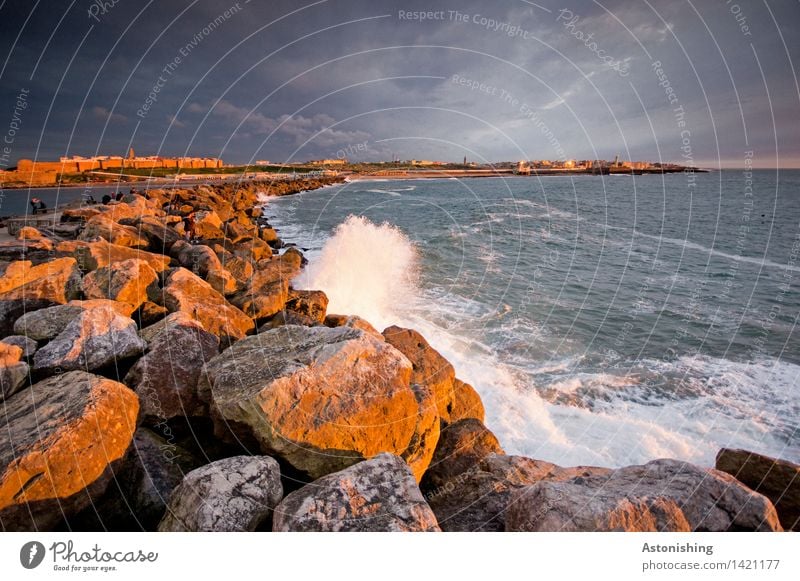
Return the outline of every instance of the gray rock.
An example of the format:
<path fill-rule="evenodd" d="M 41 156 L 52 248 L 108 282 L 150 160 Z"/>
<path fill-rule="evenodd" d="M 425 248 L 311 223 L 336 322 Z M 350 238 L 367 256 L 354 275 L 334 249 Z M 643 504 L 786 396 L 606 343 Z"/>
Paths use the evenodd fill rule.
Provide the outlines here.
<path fill-rule="evenodd" d="M 408 465 L 400 457 L 390 454 L 381 454 L 373 458 L 317 480 L 288 495 L 275 510 L 272 530 L 281 532 L 296 531 L 320 531 L 324 532 L 343 531 L 372 532 L 395 531 L 440 531 L 434 514 L 425 502 Z"/>
<path fill-rule="evenodd" d="M 87 309 L 102 307 L 108 307 L 113 309 L 123 316 L 129 316 L 134 306 L 105 299 L 83 301 L 73 300 L 66 304 L 49 307 L 30 312 L 17 319 L 14 325 L 14 330 L 18 335 L 22 335 L 36 341 L 48 341 L 64 331 L 68 324 Z"/>
<path fill-rule="evenodd" d="M 29 370 L 28 364 L 22 361 L 23 352 L 20 347 L 4 342 L 0 342 L 0 401 L 3 401 L 19 391 L 27 381 Z"/>
<path fill-rule="evenodd" d="M 23 335 L 12 335 L 4 338 L 2 342 L 10 345 L 19 346 L 22 350 L 22 359 L 27 359 L 33 356 L 39 346 L 36 341 Z"/>
<path fill-rule="evenodd" d="M 773 458 L 744 450 L 730 449 L 721 449 L 716 458 L 716 469 L 728 473 L 755 491 L 769 498 L 774 504 L 784 529 L 789 530 L 800 531 L 800 466 L 791 462 Z"/>
<path fill-rule="evenodd" d="M 273 510 L 281 500 L 283 493 L 278 463 L 272 458 L 265 456 L 240 456 L 219 460 L 190 472 L 172 493 L 165 515 L 158 527 L 158 531 L 253 531 L 269 518 Z"/>
<path fill-rule="evenodd" d="M 558 482 L 545 480 L 514 491 L 506 516 L 506 531 L 719 531 L 782 531 L 774 506 L 767 498 L 752 491 L 727 474 L 716 470 L 704 469 L 689 463 L 665 459 L 638 466 L 628 466 L 604 475 L 574 478 Z"/>
<path fill-rule="evenodd" d="M 76 369 L 93 370 L 101 368 L 122 359 L 141 354 L 147 345 L 139 338 L 134 321 L 120 315 L 110 307 L 100 307 L 83 311 L 67 325 L 63 331 L 34 355 L 34 369 L 38 371 L 71 370 Z"/>
<path fill-rule="evenodd" d="M 505 527 L 506 512 L 511 501 L 512 493 L 517 489 L 545 480 L 564 480 L 610 473 L 610 469 L 587 467 L 563 468 L 551 463 L 519 456 L 509 456 L 497 454 L 489 454 L 476 465 L 445 480 L 442 474 L 437 475 L 439 483 L 435 488 L 428 487 L 424 488 L 425 498 L 436 515 L 442 530 L 454 532 L 493 531 L 503 531 Z M 428 486 L 430 481 L 426 480 L 422 483 Z"/>
<path fill-rule="evenodd" d="M 156 324 L 154 329 L 147 328 L 140 331 L 140 336 L 147 338 L 147 353 L 137 361 L 126 376 L 124 382 L 135 390 L 139 396 L 142 416 L 149 420 L 161 420 L 179 417 L 202 415 L 206 407 L 197 396 L 197 382 L 204 364 L 218 354 L 219 340 L 216 336 L 204 330 L 201 324 L 182 312 L 176 312 Z"/>

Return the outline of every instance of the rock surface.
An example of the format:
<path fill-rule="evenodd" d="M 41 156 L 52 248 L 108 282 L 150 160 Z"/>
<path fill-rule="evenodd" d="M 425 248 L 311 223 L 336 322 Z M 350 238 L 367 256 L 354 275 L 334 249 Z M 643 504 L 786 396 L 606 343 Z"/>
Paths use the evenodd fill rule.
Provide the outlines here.
<path fill-rule="evenodd" d="M 14 324 L 14 332 L 35 341 L 50 340 L 63 331 L 69 323 L 86 310 L 103 307 L 110 308 L 123 317 L 129 317 L 133 309 L 132 305 L 109 300 L 97 299 L 95 300 L 81 301 L 75 300 L 63 305 L 58 305 L 33 311 L 22 316 Z"/>
<path fill-rule="evenodd" d="M 426 499 L 436 515 L 443 531 L 463 532 L 476 531 L 505 531 L 505 521 L 512 494 L 516 490 L 543 480 L 558 481 L 611 473 L 610 469 L 585 467 L 565 468 L 546 462 L 519 456 L 508 456 L 490 453 L 474 467 L 451 478 L 434 488 L 423 487 Z M 424 479 L 423 486 L 429 483 Z"/>
<path fill-rule="evenodd" d="M 170 258 L 166 256 L 113 244 L 101 238 L 90 242 L 84 241 L 65 241 L 58 244 L 55 251 L 59 255 L 73 257 L 77 260 L 81 270 L 90 271 L 129 259 L 137 259 L 146 261 L 156 272 L 160 273 L 169 267 Z"/>
<path fill-rule="evenodd" d="M 727 474 L 674 460 L 656 460 L 644 465 L 624 467 L 605 475 L 554 482 L 545 480 L 514 491 L 506 516 L 506 531 L 711 531 L 782 531 L 774 506 L 767 498 L 752 491 Z"/>
<path fill-rule="evenodd" d="M 357 329 L 317 327 L 285 326 L 239 341 L 208 363 L 198 385 L 201 398 L 210 403 L 218 433 L 225 434 L 231 429 L 237 437 L 256 439 L 265 453 L 277 455 L 315 479 L 386 451 L 405 456 L 407 451 L 417 458 L 410 463 L 417 479 L 428 466 L 424 456 L 431 457 L 436 441 L 424 440 L 430 450 L 420 456 L 418 448 L 420 409 L 416 394 L 409 384 L 411 365 L 402 354 L 378 338 Z"/>
<path fill-rule="evenodd" d="M 716 458 L 716 469 L 729 474 L 753 490 L 769 498 L 775 506 L 783 528 L 787 530 L 800 531 L 800 465 L 743 450 L 731 449 L 721 449 Z"/>
<path fill-rule="evenodd" d="M 28 364 L 21 360 L 24 352 L 21 347 L 4 342 L 0 342 L 0 401 L 3 401 L 19 391 L 27 381 L 29 369 Z"/>
<path fill-rule="evenodd" d="M 74 298 L 78 298 L 80 290 L 80 273 L 75 258 L 62 258 L 35 266 L 29 261 L 16 261 L 9 264 L 0 278 L 0 336 L 11 334 L 14 321 L 26 312 L 57 304 L 63 304 Z"/>
<path fill-rule="evenodd" d="M 163 304 L 172 312 L 182 311 L 202 324 L 203 328 L 217 336 L 224 344 L 230 339 L 238 340 L 254 329 L 254 322 L 241 311 L 227 302 L 224 297 L 206 282 L 184 268 L 178 268 L 168 275 L 163 290 Z"/>
<path fill-rule="evenodd" d="M 22 351 L 22 359 L 27 359 L 33 356 L 38 347 L 36 341 L 23 335 L 11 335 L 2 339 L 2 343 L 19 347 Z"/>
<path fill-rule="evenodd" d="M 468 418 L 451 424 L 443 429 L 431 463 L 424 477 L 424 485 L 426 489 L 433 489 L 445 485 L 462 474 L 477 467 L 484 458 L 491 454 L 504 454 L 503 450 L 494 434 L 485 427 L 478 419 Z"/>
<path fill-rule="evenodd" d="M 123 359 L 141 354 L 147 344 L 138 337 L 133 319 L 123 317 L 110 307 L 100 307 L 81 311 L 57 336 L 34 355 L 34 370 L 49 372 L 60 370 L 97 370 Z"/>
<path fill-rule="evenodd" d="M 286 309 L 308 317 L 320 324 L 324 323 L 328 302 L 328 298 L 323 291 L 305 290 L 290 290 L 288 296 L 286 303 Z"/>
<path fill-rule="evenodd" d="M 137 248 L 146 249 L 149 243 L 148 240 L 140 235 L 136 228 L 119 224 L 108 214 L 100 214 L 89 219 L 86 223 L 83 230 L 78 238 L 79 240 L 90 241 L 100 237 L 113 244 L 133 248 Z"/>
<path fill-rule="evenodd" d="M 422 335 L 416 331 L 395 326 L 391 326 L 383 331 L 383 335 L 388 343 L 395 347 L 409 359 L 413 366 L 412 383 L 423 384 L 427 385 L 433 393 L 439 414 L 443 421 L 449 421 L 454 401 L 454 388 L 455 372 L 452 364 L 431 347 Z"/>
<path fill-rule="evenodd" d="M 178 417 L 200 415 L 205 407 L 197 395 L 197 382 L 204 364 L 218 354 L 219 340 L 216 336 L 204 330 L 202 325 L 184 313 L 178 312 L 170 315 L 151 329 L 144 328 L 139 335 L 147 341 L 147 350 L 145 355 L 137 361 L 123 380 L 136 391 L 140 400 L 142 417 L 151 420 L 160 420 Z"/>
<path fill-rule="evenodd" d="M 267 456 L 238 456 L 219 460 L 190 472 L 172 493 L 165 515 L 158 527 L 159 531 L 219 531 L 224 532 L 253 531 L 269 518 L 273 510 L 281 500 L 283 493 L 278 462 Z"/>
<path fill-rule="evenodd" d="M 456 378 L 454 381 L 454 404 L 450 414 L 450 422 L 456 422 L 461 419 L 474 418 L 482 422 L 485 422 L 485 409 L 479 394 L 471 385 Z"/>
<path fill-rule="evenodd" d="M 390 454 L 379 454 L 373 458 L 317 480 L 288 495 L 276 508 L 272 530 L 280 532 L 298 531 L 305 532 L 337 532 L 341 531 L 376 532 L 440 531 L 435 516 L 425 501 L 408 466 L 400 457 Z"/>
<path fill-rule="evenodd" d="M 105 267 L 101 267 L 87 274 L 82 281 L 83 292 L 87 299 L 109 299 L 130 304 L 135 309 L 140 307 L 144 302 L 158 298 L 159 293 L 158 284 L 158 275 L 147 262 L 139 259 L 128 259 Z"/>
<path fill-rule="evenodd" d="M 86 507 L 103 493 L 111 476 L 111 465 L 123 457 L 131 442 L 135 428 L 138 406 L 136 395 L 122 384 L 79 371 L 73 371 L 41 381 L 22 394 L 18 394 L 5 402 L 6 436 L 0 439 L 0 525 L 5 530 L 50 530 L 64 516 L 69 517 Z"/>

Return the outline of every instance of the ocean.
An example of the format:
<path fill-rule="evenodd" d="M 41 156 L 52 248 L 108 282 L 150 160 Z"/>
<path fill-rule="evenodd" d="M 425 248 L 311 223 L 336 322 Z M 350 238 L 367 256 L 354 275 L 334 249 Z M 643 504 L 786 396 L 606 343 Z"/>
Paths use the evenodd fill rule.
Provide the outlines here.
<path fill-rule="evenodd" d="M 294 285 L 325 290 L 330 299 L 329 312 L 361 315 L 379 329 L 392 324 L 414 327 L 454 364 L 458 376 L 476 387 L 487 408 L 486 422 L 506 451 L 566 465 L 622 466 L 667 456 L 711 466 L 720 447 L 742 448 L 798 462 L 800 458 L 800 344 L 795 326 L 800 312 L 800 171 L 762 171 L 634 176 L 568 176 L 354 182 L 268 201 L 265 211 L 283 238 L 306 249 L 310 264 Z"/>

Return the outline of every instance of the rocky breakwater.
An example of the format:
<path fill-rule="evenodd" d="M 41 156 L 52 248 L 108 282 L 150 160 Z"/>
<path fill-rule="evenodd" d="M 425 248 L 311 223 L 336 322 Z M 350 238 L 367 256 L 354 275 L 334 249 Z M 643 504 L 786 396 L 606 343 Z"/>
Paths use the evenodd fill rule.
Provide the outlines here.
<path fill-rule="evenodd" d="M 484 423 L 484 409 L 476 389 L 457 378 L 457 370 L 416 331 L 394 326 L 380 332 L 360 317 L 328 313 L 324 292 L 294 289 L 291 282 L 306 262 L 300 251 L 281 240 L 258 208 L 263 196 L 284 195 L 329 184 L 327 179 L 148 191 L 105 206 L 87 206 L 63 212 L 63 226 L 44 232 L 22 229 L 19 240 L 0 247 L 0 381 L 6 438 L 0 439 L 0 526 L 4 530 L 322 531 L 777 530 L 796 525 L 796 466 L 738 453 L 722 454 L 718 471 L 668 459 L 616 470 L 592 467 L 565 468 L 534 459 L 508 455 Z"/>

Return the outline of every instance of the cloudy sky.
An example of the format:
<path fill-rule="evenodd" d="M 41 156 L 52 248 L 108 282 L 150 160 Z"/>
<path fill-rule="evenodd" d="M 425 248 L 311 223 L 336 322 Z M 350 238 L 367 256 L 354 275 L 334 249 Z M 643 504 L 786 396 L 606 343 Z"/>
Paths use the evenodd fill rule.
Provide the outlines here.
<path fill-rule="evenodd" d="M 349 0 L 286 1 L 208 0 L 0 0 L 0 128 L 12 163 L 20 158 L 52 159 L 64 155 L 123 154 L 132 146 L 140 154 L 216 156 L 228 162 L 272 161 L 285 162 L 346 155 L 351 159 L 427 159 L 491 161 L 550 158 L 614 158 L 674 161 L 713 167 L 740 167 L 751 151 L 757 167 L 800 167 L 800 96 L 796 68 L 800 62 L 800 4 L 796 0 L 754 1 L 647 0 L 590 2 L 582 0 L 413 1 Z"/>

